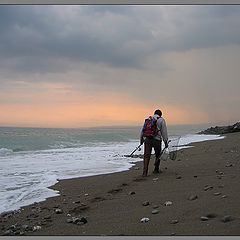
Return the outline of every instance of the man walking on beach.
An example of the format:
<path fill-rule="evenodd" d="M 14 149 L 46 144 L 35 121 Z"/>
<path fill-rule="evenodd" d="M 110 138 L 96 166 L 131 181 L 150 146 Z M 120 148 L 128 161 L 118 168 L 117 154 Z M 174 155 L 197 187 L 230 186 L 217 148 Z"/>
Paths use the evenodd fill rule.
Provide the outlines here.
<path fill-rule="evenodd" d="M 146 177 L 148 173 L 148 167 L 151 156 L 152 148 L 154 148 L 156 160 L 155 158 L 155 167 L 153 173 L 160 173 L 160 160 L 161 148 L 162 140 L 164 141 L 165 147 L 168 147 L 168 136 L 166 123 L 163 117 L 162 118 L 162 114 L 161 110 L 157 109 L 154 113 L 154 115 L 146 119 L 141 132 L 140 139 L 140 144 L 144 144 L 144 153 L 143 168 L 143 172 L 142 177 Z"/>

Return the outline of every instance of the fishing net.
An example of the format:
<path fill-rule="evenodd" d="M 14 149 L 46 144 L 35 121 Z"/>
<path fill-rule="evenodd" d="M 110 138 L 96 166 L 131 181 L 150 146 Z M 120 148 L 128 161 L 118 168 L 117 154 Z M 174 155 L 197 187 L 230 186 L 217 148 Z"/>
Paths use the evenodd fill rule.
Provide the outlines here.
<path fill-rule="evenodd" d="M 168 148 L 165 148 L 161 156 L 161 159 L 165 161 L 169 159 L 174 161 L 175 159 L 176 161 L 178 149 L 179 145 L 180 137 L 176 137 L 178 138 L 171 139 L 168 145 Z"/>

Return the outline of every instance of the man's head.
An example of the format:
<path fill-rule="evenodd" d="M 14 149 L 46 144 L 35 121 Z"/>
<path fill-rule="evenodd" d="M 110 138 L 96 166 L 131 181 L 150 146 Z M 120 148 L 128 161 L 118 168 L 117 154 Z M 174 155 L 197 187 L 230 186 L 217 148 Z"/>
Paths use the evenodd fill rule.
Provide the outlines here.
<path fill-rule="evenodd" d="M 161 118 L 162 114 L 161 110 L 158 109 L 153 113 L 159 115 Z"/>

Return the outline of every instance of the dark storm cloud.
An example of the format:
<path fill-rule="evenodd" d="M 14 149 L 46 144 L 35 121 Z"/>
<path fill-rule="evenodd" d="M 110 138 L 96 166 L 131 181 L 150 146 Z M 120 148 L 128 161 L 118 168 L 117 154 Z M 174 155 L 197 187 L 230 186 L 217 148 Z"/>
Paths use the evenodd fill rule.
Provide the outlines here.
<path fill-rule="evenodd" d="M 182 51 L 197 48 L 206 48 L 223 45 L 240 43 L 240 34 L 238 30 L 240 26 L 240 6 L 127 6 L 109 6 L 105 5 L 93 6 L 0 6 L 0 59 L 5 72 L 39 73 L 67 71 L 77 63 L 103 63 L 116 68 L 143 68 L 145 58 L 157 52 Z"/>

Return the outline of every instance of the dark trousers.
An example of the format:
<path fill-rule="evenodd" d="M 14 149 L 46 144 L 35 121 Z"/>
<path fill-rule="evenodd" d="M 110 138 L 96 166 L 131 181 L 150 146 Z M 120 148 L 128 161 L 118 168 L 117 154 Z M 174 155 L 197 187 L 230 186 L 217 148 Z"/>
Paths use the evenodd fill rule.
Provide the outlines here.
<path fill-rule="evenodd" d="M 146 139 L 144 143 L 144 160 L 143 175 L 147 175 L 149 162 L 151 157 L 152 148 L 154 148 L 156 160 L 155 158 L 155 169 L 159 169 L 160 162 L 161 146 L 161 140 L 157 140 L 153 138 L 152 139 L 146 138 Z"/>

